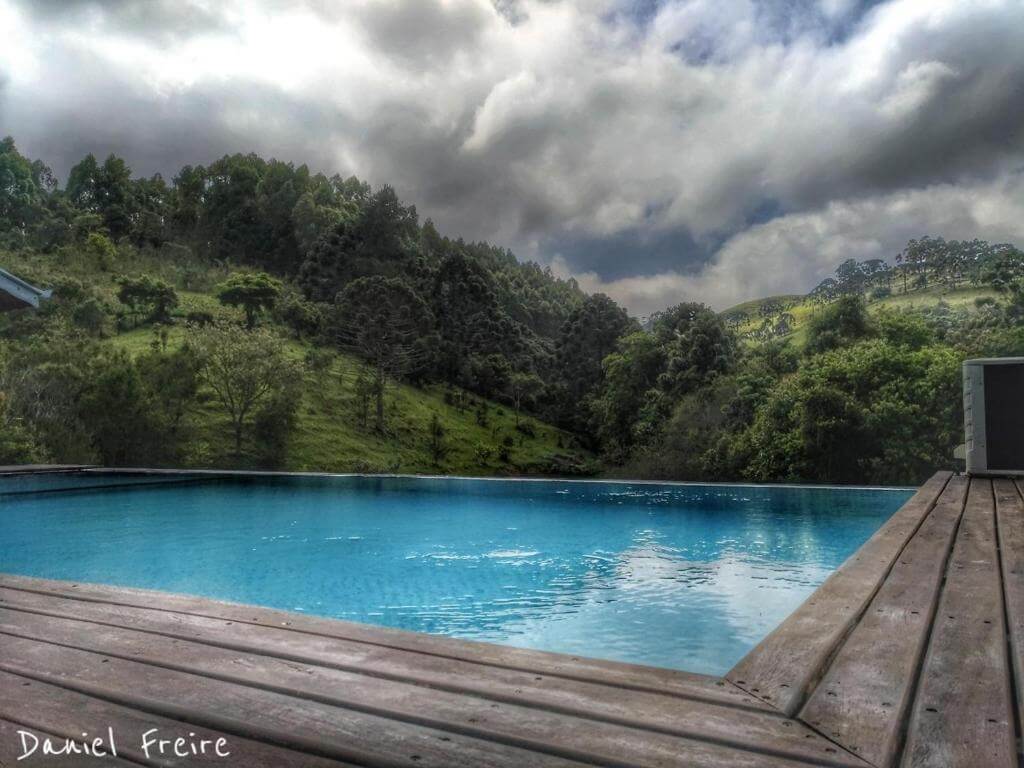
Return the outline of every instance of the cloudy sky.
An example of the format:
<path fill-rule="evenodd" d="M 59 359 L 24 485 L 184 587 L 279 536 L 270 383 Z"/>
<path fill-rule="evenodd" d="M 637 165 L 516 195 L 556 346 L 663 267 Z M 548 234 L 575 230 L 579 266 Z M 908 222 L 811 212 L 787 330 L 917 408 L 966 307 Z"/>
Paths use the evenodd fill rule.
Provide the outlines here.
<path fill-rule="evenodd" d="M 141 174 L 172 174 L 184 163 L 206 163 L 225 153 L 246 150 L 394 186 L 447 234 L 490 240 L 575 277 L 588 289 L 605 291 L 640 315 L 687 298 L 722 308 L 750 297 L 808 290 L 845 258 L 892 257 L 909 238 L 926 234 L 1024 243 L 1024 2 L 1017 0 L 306 0 L 0 0 L 0 134 L 13 134 L 24 153 L 45 159 L 61 176 L 85 153 L 119 153 Z"/>

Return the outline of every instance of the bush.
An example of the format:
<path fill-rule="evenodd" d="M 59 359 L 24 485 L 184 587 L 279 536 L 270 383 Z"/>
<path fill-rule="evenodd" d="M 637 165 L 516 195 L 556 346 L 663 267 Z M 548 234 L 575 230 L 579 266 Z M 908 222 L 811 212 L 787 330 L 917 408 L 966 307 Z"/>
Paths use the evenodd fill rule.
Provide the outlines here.
<path fill-rule="evenodd" d="M 873 289 L 870 294 L 870 298 L 873 300 L 879 300 L 890 297 L 892 294 L 892 290 L 887 286 L 880 286 Z"/>
<path fill-rule="evenodd" d="M 205 327 L 212 324 L 215 319 L 213 313 L 203 310 L 192 310 L 186 314 L 185 319 L 187 324 L 200 328 Z"/>
<path fill-rule="evenodd" d="M 155 322 L 172 323 L 171 311 L 178 306 L 179 300 L 174 288 L 163 280 L 146 275 L 135 278 L 126 277 L 119 280 L 118 298 L 130 311 L 135 318 Z"/>
<path fill-rule="evenodd" d="M 805 354 L 809 356 L 848 345 L 868 337 L 873 333 L 864 300 L 860 295 L 844 295 L 827 306 L 820 314 L 812 319 L 808 326 Z"/>
<path fill-rule="evenodd" d="M 300 397 L 294 388 L 286 388 L 277 393 L 258 411 L 253 424 L 253 434 L 257 458 L 261 466 L 268 468 L 276 468 L 284 465 L 290 439 L 297 424 L 297 414 Z"/>
<path fill-rule="evenodd" d="M 9 465 L 39 463 L 44 461 L 45 453 L 32 434 L 21 421 L 8 412 L 6 395 L 0 390 L 0 464 Z"/>
<path fill-rule="evenodd" d="M 293 292 L 289 292 L 281 299 L 275 311 L 276 317 L 291 328 L 296 338 L 316 336 L 322 332 L 324 325 L 324 313 L 320 305 L 305 300 Z"/>
<path fill-rule="evenodd" d="M 87 235 L 83 250 L 101 272 L 108 272 L 113 268 L 117 253 L 115 246 L 106 235 L 96 232 L 92 232 Z"/>
<path fill-rule="evenodd" d="M 87 298 L 74 306 L 71 311 L 71 320 L 75 325 L 93 336 L 101 337 L 105 335 L 108 321 L 108 317 L 105 309 L 101 302 L 95 298 Z"/>
<path fill-rule="evenodd" d="M 747 479 L 759 481 L 808 481 L 851 483 L 867 482 L 899 484 L 918 483 L 938 468 L 950 465 L 953 447 L 960 441 L 962 428 L 962 404 L 960 396 L 960 355 L 952 348 L 933 346 L 916 349 L 882 340 L 871 340 L 826 353 L 807 361 L 796 375 L 782 380 L 759 409 L 746 438 L 750 440 L 751 459 L 745 473 Z"/>

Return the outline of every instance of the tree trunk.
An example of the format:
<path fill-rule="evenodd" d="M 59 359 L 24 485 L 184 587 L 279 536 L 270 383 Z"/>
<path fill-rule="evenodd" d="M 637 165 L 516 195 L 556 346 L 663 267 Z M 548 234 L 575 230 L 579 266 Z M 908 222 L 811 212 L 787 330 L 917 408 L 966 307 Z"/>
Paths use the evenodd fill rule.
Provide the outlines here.
<path fill-rule="evenodd" d="M 384 430 L 384 374 L 382 365 L 378 365 L 375 384 L 376 408 L 376 430 L 382 433 Z"/>

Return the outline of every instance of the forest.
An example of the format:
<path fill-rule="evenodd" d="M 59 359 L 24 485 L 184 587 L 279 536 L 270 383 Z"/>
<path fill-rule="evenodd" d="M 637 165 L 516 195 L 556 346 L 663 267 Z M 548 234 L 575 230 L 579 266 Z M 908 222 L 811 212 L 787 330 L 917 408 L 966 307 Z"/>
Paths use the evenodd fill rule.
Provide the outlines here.
<path fill-rule="evenodd" d="M 959 367 L 966 357 L 1024 354 L 1024 254 L 1012 245 L 922 236 L 888 262 L 848 260 L 807 296 L 770 297 L 719 313 L 682 295 L 677 305 L 646 319 L 633 318 L 606 295 L 586 295 L 576 283 L 493 245 L 445 236 L 392 190 L 251 154 L 228 155 L 206 166 L 185 166 L 172 179 L 135 177 L 123 158 L 87 156 L 72 168 L 63 186 L 41 159 L 27 158 L 9 137 L 0 143 L 0 267 L 55 294 L 40 310 L 0 313 L 0 464 L 36 462 L 478 474 L 602 475 L 654 479 L 909 484 L 951 464 L 953 449 L 963 439 Z"/>

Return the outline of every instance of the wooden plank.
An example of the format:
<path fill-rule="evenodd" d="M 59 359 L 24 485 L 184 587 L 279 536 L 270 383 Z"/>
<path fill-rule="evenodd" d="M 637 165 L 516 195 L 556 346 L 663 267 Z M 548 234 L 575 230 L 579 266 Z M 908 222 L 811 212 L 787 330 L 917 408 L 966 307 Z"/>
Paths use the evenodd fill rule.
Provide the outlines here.
<path fill-rule="evenodd" d="M 499 767 L 580 766 L 578 762 L 357 712 L 299 698 L 46 643 L 3 636 L 0 670 L 56 685 L 140 711 L 186 722 L 230 735 L 273 744 L 327 758 L 367 766 L 408 766 L 446 768 L 476 768 L 482 765 Z"/>
<path fill-rule="evenodd" d="M 228 650 L 217 647 L 80 621 L 0 609 L 0 633 L 53 643 L 260 688 L 413 723 L 597 763 L 664 763 L 668 756 L 693 752 L 693 739 L 826 765 L 864 766 L 864 762 L 836 750 L 834 745 L 800 724 L 775 716 L 700 702 L 681 707 L 678 699 L 626 692 L 638 698 L 627 709 L 614 700 L 616 690 L 601 687 L 609 711 L 619 712 L 618 722 L 567 715 L 553 707 L 533 708 L 531 700 L 515 704 L 497 703 L 491 698 L 460 694 L 328 668 Z M 596 696 L 592 703 L 596 709 L 601 699 Z"/>
<path fill-rule="evenodd" d="M 401 649 L 388 644 L 368 643 L 344 639 L 325 633 L 311 633 L 274 624 L 246 622 L 194 613 L 172 612 L 157 608 L 63 597 L 52 593 L 0 587 L 0 604 L 111 623 L 215 643 L 228 647 L 273 654 L 299 661 L 313 661 L 381 676 L 413 679 L 439 687 L 458 681 L 459 685 L 488 680 L 508 681 L 508 687 L 556 691 L 584 689 L 607 684 L 620 689 L 614 695 L 629 701 L 629 693 L 650 693 L 689 700 L 747 708 L 774 714 L 774 709 L 722 680 L 693 675 L 694 685 L 671 670 L 644 668 L 652 684 L 640 686 L 624 684 L 618 674 L 599 682 L 587 673 L 577 676 L 550 675 L 549 669 L 566 670 L 574 657 L 565 657 L 549 663 L 542 659 L 536 671 L 464 659 L 451 655 Z M 667 679 L 665 690 L 652 690 L 659 675 Z M 454 643 L 457 652 L 462 648 L 462 641 L 437 638 Z"/>
<path fill-rule="evenodd" d="M 831 655 L 861 616 L 899 554 L 929 513 L 951 477 L 951 473 L 942 472 L 935 475 L 817 590 L 792 614 L 734 667 L 726 676 L 729 681 L 769 702 L 788 715 L 795 714 L 822 673 Z"/>
<path fill-rule="evenodd" d="M 455 692 L 469 693 L 512 703 L 531 703 L 554 710 L 631 724 L 654 711 L 670 706 L 675 711 L 674 728 L 686 728 L 691 716 L 703 721 L 707 707 L 723 706 L 715 702 L 659 694 L 468 662 L 461 660 L 295 632 L 283 628 L 240 623 L 191 615 L 102 603 L 87 602 L 0 588 L 0 606 L 158 633 L 169 637 L 199 641 L 238 651 L 258 653 L 301 663 L 308 663 Z M 778 721 L 778 713 L 760 704 L 753 711 Z M 743 695 L 737 709 L 748 709 L 742 702 L 751 698 Z"/>
<path fill-rule="evenodd" d="M 41 746 L 33 742 L 32 737 L 39 739 L 40 743 L 46 738 L 52 739 L 54 744 L 63 744 L 62 737 L 52 733 L 46 733 L 38 729 L 33 729 L 21 724 L 0 719 L 0 767 L 7 768 L 15 765 L 26 768 L 44 768 L 56 765 L 60 768 L 129 768 L 135 768 L 139 763 L 129 762 L 118 758 L 108 757 L 99 763 L 97 757 L 83 754 L 64 754 L 59 757 L 42 755 Z M 32 734 L 25 737 L 24 746 L 22 732 Z M 26 754 L 34 746 L 35 750 Z"/>
<path fill-rule="evenodd" d="M 138 711 L 57 686 L 0 671 L 0 689 L 10 694 L 0 698 L 0 717 L 19 728 L 50 735 L 56 739 L 82 739 L 83 734 L 103 737 L 108 744 L 107 729 L 113 730 L 118 755 L 132 764 L 157 766 L 198 765 L 216 766 L 239 765 L 254 768 L 345 768 L 347 764 L 235 736 L 231 736 L 193 724 Z M 159 729 L 158 735 L 170 738 L 183 737 L 209 740 L 215 746 L 216 739 L 225 737 L 228 743 L 223 750 L 230 752 L 230 760 L 210 752 L 180 758 L 151 749 L 148 756 L 142 748 L 142 736 L 153 728 Z M 41 758 L 37 761 L 34 756 L 16 764 L 21 765 L 64 766 L 68 756 Z M 98 765 L 122 766 L 130 763 L 106 759 L 101 762 L 91 756 L 85 764 L 94 768 Z"/>
<path fill-rule="evenodd" d="M 736 740 L 748 733 L 775 733 L 793 726 L 781 724 L 782 717 L 776 712 L 728 707 L 711 702 L 625 689 L 467 663 L 455 659 L 291 632 L 277 628 L 238 624 L 192 615 L 80 601 L 0 589 L 0 605 L 56 617 L 68 617 L 104 626 L 127 628 L 179 640 L 194 640 L 236 652 L 248 652 L 366 676 L 481 697 L 609 722 L 678 734 Z M 816 737 L 805 739 L 810 747 L 819 743 Z M 9 632 L 17 632 L 15 622 Z"/>
<path fill-rule="evenodd" d="M 1017 766 L 1015 727 L 1013 720 L 1002 591 L 996 539 L 994 499 L 990 480 L 975 479 L 971 483 L 967 504 L 954 547 L 912 711 L 902 763 L 907 768 L 974 766 L 997 768 Z"/>
<path fill-rule="evenodd" d="M 66 597 L 70 599 L 152 609 L 243 624 L 279 627 L 300 634 L 326 637 L 469 662 L 477 664 L 586 682 L 595 682 L 641 691 L 648 691 L 769 710 L 769 706 L 715 677 L 661 668 L 471 641 L 311 616 L 253 606 L 148 590 L 38 579 L 0 573 L 0 587 Z"/>
<path fill-rule="evenodd" d="M 814 689 L 798 717 L 876 766 L 890 766 L 896 760 L 902 739 L 902 728 L 936 608 L 946 564 L 964 508 L 967 483 L 951 482 L 941 495 L 935 507 L 903 550 L 866 612 L 838 652 L 820 683 Z"/>
<path fill-rule="evenodd" d="M 1024 733 L 1024 502 L 1021 487 L 1008 479 L 997 479 L 993 483 L 997 512 L 997 528 L 1007 621 L 1011 663 L 1016 683 L 1018 726 L 1019 732 Z"/>

